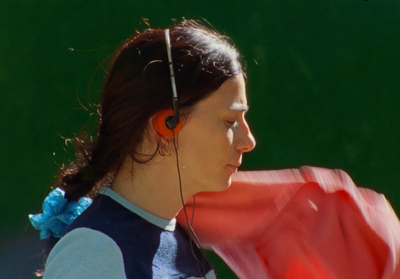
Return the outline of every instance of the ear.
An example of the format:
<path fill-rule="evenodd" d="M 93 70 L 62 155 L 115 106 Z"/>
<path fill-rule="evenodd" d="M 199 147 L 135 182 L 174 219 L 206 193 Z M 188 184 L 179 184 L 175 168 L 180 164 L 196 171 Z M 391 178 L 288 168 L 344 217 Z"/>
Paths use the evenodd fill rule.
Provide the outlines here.
<path fill-rule="evenodd" d="M 180 115 L 179 117 L 180 119 L 180 123 L 172 130 L 168 128 L 166 122 L 169 117 L 174 117 L 174 110 L 172 109 L 166 109 L 159 111 L 154 117 L 153 121 L 155 130 L 160 136 L 167 137 L 172 137 L 174 133 L 176 136 L 179 132 L 181 128 L 182 123 L 182 119 Z"/>

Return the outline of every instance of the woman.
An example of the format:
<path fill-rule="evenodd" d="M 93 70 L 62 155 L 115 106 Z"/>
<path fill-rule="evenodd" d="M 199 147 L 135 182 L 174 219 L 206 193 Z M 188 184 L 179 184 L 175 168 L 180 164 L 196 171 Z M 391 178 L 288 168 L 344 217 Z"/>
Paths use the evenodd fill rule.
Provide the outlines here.
<path fill-rule="evenodd" d="M 242 153 L 251 151 L 256 144 L 245 119 L 245 114 L 248 109 L 245 87 L 245 76 L 238 52 L 227 38 L 193 21 L 184 20 L 167 30 L 148 30 L 129 39 L 116 51 L 106 78 L 100 106 L 100 121 L 97 140 L 92 144 L 82 138 L 77 140 L 77 160 L 64 169 L 58 183 L 65 192 L 65 198 L 70 202 L 76 202 L 86 195 L 96 196 L 91 206 L 82 213 L 67 229 L 64 235 L 51 252 L 46 263 L 44 278 L 215 278 L 211 265 L 204 259 L 199 247 L 190 240 L 196 238 L 193 232 L 190 238 L 174 219 L 187 199 L 201 191 L 221 191 L 229 187 L 232 175 L 236 172 L 242 161 Z"/>
<path fill-rule="evenodd" d="M 101 120 L 97 139 L 93 144 L 82 138 L 77 140 L 77 160 L 63 170 L 59 182 L 69 203 L 65 200 L 60 190 L 53 191 L 43 204 L 45 214 L 30 216 L 34 226 L 42 230 L 41 237 L 64 235 L 51 252 L 47 261 L 44 278 L 214 278 L 214 272 L 201 253 L 199 242 L 218 253 L 240 278 L 372 279 L 400 279 L 400 225 L 397 217 L 384 197 L 369 190 L 358 188 L 344 172 L 309 167 L 276 171 L 240 172 L 231 179 L 242 161 L 242 153 L 253 150 L 255 143 L 244 117 L 247 110 L 244 76 L 238 53 L 226 38 L 192 21 L 183 21 L 166 30 L 149 30 L 126 41 L 116 52 L 107 75 L 100 107 Z M 194 233 L 185 208 L 194 210 L 194 199 L 183 206 L 196 192 L 196 220 L 193 226 L 198 237 Z M 85 195 L 96 197 L 91 205 L 64 231 L 66 225 L 88 205 Z M 175 216 L 183 208 L 177 218 L 189 235 L 175 222 Z"/>

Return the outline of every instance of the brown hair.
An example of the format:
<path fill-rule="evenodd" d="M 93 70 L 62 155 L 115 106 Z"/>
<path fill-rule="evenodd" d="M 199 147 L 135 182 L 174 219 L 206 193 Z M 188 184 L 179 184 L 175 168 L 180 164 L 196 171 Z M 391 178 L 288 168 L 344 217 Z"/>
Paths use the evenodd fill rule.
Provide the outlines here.
<path fill-rule="evenodd" d="M 145 131 L 151 117 L 161 110 L 167 108 L 172 108 L 172 92 L 165 41 L 164 30 L 157 30 L 149 29 L 128 39 L 115 51 L 106 77 L 99 109 L 100 119 L 96 141 L 91 141 L 83 136 L 76 138 L 76 160 L 62 170 L 57 183 L 66 191 L 65 197 L 71 201 L 93 193 L 95 186 L 102 186 L 105 179 L 112 177 L 121 166 L 125 157 L 130 156 L 134 162 L 147 163 L 156 155 L 159 145 L 154 153 L 144 157 L 137 153 L 138 146 L 146 135 Z M 216 91 L 228 78 L 243 73 L 240 56 L 228 38 L 192 20 L 185 20 L 170 27 L 171 49 L 173 60 L 181 116 L 185 119 L 197 103 Z"/>

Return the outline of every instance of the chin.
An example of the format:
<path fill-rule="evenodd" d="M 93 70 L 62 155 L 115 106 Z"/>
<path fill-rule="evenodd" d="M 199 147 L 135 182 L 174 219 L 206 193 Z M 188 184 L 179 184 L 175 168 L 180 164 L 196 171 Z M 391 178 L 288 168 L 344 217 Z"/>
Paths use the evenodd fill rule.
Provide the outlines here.
<path fill-rule="evenodd" d="M 230 176 L 228 180 L 226 188 L 224 190 L 230 187 L 232 182 L 232 176 Z"/>
<path fill-rule="evenodd" d="M 228 177 L 230 178 L 223 180 L 225 181 L 220 182 L 217 187 L 214 187 L 216 188 L 212 191 L 219 192 L 223 191 L 229 188 L 231 184 L 232 180 L 231 176 Z"/>
<path fill-rule="evenodd" d="M 229 188 L 231 184 L 232 180 L 232 175 L 228 175 L 230 176 L 220 177 L 216 179 L 206 181 L 202 181 L 201 186 L 199 185 L 200 186 L 202 190 L 198 191 L 201 192 L 220 192 L 225 190 Z"/>

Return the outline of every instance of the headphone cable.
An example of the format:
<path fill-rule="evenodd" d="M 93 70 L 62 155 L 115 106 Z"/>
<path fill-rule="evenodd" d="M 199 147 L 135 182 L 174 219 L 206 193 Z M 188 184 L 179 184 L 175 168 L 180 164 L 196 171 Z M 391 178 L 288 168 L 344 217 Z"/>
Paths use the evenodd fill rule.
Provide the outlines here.
<path fill-rule="evenodd" d="M 176 157 L 177 170 L 179 182 L 180 192 L 180 196 L 184 213 L 185 217 L 190 233 L 189 238 L 190 242 L 191 250 L 193 256 L 201 267 L 201 271 L 203 275 L 204 278 L 206 279 L 206 274 L 205 270 L 204 261 L 205 257 L 199 240 L 192 227 L 194 218 L 195 200 L 195 196 L 193 196 L 193 205 L 191 222 L 189 222 L 189 220 L 185 206 L 185 203 L 183 197 L 182 185 L 181 180 L 181 176 L 179 167 L 179 163 L 178 154 L 175 138 L 175 134 L 173 130 L 172 131 L 173 137 L 173 141 Z M 194 238 L 197 245 L 200 251 L 202 256 L 202 260 L 200 261 L 193 250 L 192 237 Z"/>

